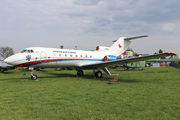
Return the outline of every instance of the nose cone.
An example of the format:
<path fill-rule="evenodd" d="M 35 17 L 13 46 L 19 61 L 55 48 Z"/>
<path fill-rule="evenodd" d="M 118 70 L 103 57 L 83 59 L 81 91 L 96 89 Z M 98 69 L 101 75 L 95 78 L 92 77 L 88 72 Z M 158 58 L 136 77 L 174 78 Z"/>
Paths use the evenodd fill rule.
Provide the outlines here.
<path fill-rule="evenodd" d="M 9 57 L 4 60 L 4 61 L 6 64 L 13 65 L 12 62 L 13 62 L 13 58 L 11 57 Z"/>

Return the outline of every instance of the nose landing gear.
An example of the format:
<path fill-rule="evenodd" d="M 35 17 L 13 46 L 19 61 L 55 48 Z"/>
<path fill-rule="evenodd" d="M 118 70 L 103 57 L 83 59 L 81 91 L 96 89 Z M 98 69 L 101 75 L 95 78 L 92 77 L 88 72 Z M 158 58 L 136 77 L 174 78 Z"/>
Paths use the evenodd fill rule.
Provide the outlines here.
<path fill-rule="evenodd" d="M 32 73 L 34 72 L 34 69 L 32 69 L 30 75 L 31 75 L 31 79 L 34 80 L 38 79 L 37 78 L 37 75 Z"/>
<path fill-rule="evenodd" d="M 37 78 L 37 75 L 33 74 L 32 76 L 31 74 L 31 79 L 34 80 L 38 79 Z"/>

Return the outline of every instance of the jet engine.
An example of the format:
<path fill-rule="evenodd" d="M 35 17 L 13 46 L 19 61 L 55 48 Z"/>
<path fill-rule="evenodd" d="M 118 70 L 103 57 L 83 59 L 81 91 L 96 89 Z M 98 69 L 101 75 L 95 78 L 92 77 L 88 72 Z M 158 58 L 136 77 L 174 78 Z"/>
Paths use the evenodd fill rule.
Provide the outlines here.
<path fill-rule="evenodd" d="M 110 49 L 110 47 L 98 46 L 96 48 L 97 51 L 109 51 Z"/>
<path fill-rule="evenodd" d="M 121 57 L 119 58 L 117 56 L 113 55 L 108 55 L 104 56 L 104 61 L 113 61 L 114 60 L 121 59 Z"/>

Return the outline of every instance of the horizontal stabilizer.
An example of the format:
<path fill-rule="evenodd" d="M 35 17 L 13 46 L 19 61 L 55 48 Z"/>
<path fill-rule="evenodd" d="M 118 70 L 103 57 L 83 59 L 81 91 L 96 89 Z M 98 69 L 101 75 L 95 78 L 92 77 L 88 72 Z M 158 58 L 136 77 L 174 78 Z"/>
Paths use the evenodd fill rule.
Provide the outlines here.
<path fill-rule="evenodd" d="M 148 35 L 142 35 L 144 36 L 140 36 L 134 37 L 126 38 L 123 40 L 129 40 L 141 38 L 146 37 L 148 37 Z"/>
<path fill-rule="evenodd" d="M 142 35 L 144 36 L 140 36 L 134 37 L 124 38 L 124 40 L 131 40 L 140 38 L 147 37 L 149 36 L 147 35 Z M 116 42 L 118 40 L 115 40 L 111 42 Z"/>

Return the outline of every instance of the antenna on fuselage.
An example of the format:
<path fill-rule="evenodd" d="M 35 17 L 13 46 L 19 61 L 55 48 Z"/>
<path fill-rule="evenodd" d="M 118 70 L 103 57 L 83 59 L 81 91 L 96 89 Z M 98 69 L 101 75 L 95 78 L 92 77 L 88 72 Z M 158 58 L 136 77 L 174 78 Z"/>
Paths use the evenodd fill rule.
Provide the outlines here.
<path fill-rule="evenodd" d="M 65 47 L 62 45 L 61 44 L 60 49 L 63 49 Z"/>
<path fill-rule="evenodd" d="M 77 50 L 77 46 L 75 46 L 75 50 Z"/>

